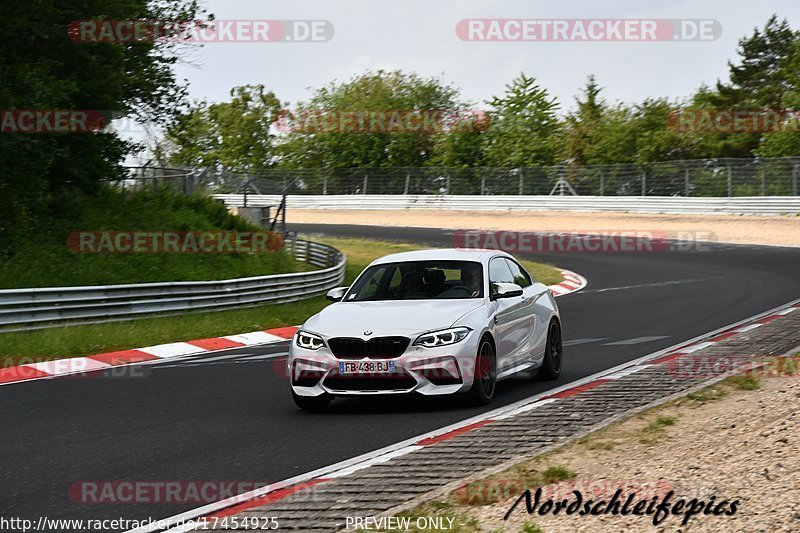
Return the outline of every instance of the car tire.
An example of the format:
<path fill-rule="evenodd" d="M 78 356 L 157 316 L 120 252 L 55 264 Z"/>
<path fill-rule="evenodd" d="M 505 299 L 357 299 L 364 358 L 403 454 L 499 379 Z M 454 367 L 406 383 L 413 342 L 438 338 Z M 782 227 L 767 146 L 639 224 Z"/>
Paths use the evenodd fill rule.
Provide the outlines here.
<path fill-rule="evenodd" d="M 553 319 L 548 328 L 548 333 L 544 358 L 543 363 L 537 375 L 539 379 L 551 381 L 559 378 L 563 364 L 563 348 L 561 334 L 561 328 L 559 322 Z"/>
<path fill-rule="evenodd" d="M 322 411 L 331 403 L 332 397 L 328 394 L 324 394 L 317 396 L 301 396 L 292 391 L 292 396 L 295 403 L 301 410 L 316 411 Z"/>
<path fill-rule="evenodd" d="M 480 341 L 475 360 L 475 375 L 472 386 L 467 395 L 468 402 L 472 405 L 486 405 L 491 402 L 495 392 L 497 375 L 496 366 L 496 356 L 494 347 L 488 338 L 484 337 Z"/>

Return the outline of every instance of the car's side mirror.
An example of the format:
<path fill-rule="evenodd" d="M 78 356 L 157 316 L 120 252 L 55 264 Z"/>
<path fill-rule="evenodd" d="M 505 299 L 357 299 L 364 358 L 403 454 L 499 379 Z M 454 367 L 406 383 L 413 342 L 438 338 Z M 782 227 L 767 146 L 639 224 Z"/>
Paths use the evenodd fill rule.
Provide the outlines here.
<path fill-rule="evenodd" d="M 334 302 L 340 302 L 349 288 L 350 287 L 338 287 L 333 289 L 332 289 L 327 293 L 326 297 L 329 301 Z"/>
<path fill-rule="evenodd" d="M 493 284 L 497 291 L 491 296 L 491 300 L 494 300 L 519 296 L 522 296 L 523 292 L 522 287 L 516 284 L 512 283 L 504 283 L 495 283 Z"/>

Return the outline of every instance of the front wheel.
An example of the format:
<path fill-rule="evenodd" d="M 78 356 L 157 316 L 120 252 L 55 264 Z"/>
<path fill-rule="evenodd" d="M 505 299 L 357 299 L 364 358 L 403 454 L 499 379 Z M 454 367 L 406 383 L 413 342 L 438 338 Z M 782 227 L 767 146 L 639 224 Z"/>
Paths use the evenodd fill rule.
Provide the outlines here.
<path fill-rule="evenodd" d="M 545 380 L 556 380 L 560 375 L 562 369 L 563 359 L 563 350 L 560 324 L 554 319 L 550 324 L 548 331 L 544 360 L 538 374 L 539 378 Z"/>
<path fill-rule="evenodd" d="M 480 342 L 475 362 L 475 374 L 472 386 L 467 396 L 469 404 L 478 405 L 485 405 L 490 403 L 494 395 L 496 384 L 496 360 L 495 351 L 493 346 L 489 339 L 484 337 Z"/>
<path fill-rule="evenodd" d="M 292 396 L 295 403 L 300 409 L 312 411 L 322 411 L 329 405 L 333 398 L 328 394 L 324 394 L 317 396 L 301 396 L 292 391 Z"/>

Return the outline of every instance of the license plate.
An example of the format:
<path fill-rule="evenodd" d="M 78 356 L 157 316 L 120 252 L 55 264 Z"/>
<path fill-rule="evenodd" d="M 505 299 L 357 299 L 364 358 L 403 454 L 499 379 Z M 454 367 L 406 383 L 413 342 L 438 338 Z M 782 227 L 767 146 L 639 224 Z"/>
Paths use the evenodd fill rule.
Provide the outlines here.
<path fill-rule="evenodd" d="M 355 362 L 339 362 L 339 374 L 384 373 L 393 372 L 395 369 L 395 361 L 359 361 Z"/>

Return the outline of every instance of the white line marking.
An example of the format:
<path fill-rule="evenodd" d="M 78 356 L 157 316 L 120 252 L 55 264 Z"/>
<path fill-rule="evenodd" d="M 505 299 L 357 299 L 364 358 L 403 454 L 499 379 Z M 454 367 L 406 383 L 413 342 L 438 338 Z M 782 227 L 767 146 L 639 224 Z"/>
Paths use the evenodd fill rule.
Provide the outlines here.
<path fill-rule="evenodd" d="M 735 332 L 740 333 L 747 332 L 762 326 L 764 324 L 752 324 L 745 326 L 732 330 Z"/>
<path fill-rule="evenodd" d="M 678 350 L 678 352 L 683 353 L 692 353 L 717 344 L 716 342 L 705 342 L 697 344 Z"/>
<path fill-rule="evenodd" d="M 240 354 L 225 355 L 206 358 L 207 357 L 197 357 L 185 360 L 184 363 L 195 363 L 200 364 L 236 358 L 249 356 L 255 354 L 247 353 L 238 353 Z"/>
<path fill-rule="evenodd" d="M 634 345 L 664 339 L 670 336 L 644 336 L 642 337 L 634 338 L 625 340 L 607 343 L 604 343 L 605 346 L 619 346 Z"/>
<path fill-rule="evenodd" d="M 586 338 L 584 339 L 575 339 L 563 342 L 562 345 L 566 347 L 602 341 L 609 338 Z"/>
<path fill-rule="evenodd" d="M 596 289 L 581 291 L 584 293 L 599 293 L 613 291 L 625 290 L 641 288 L 656 287 L 668 286 L 673 285 L 693 283 L 707 281 L 703 279 L 687 279 L 683 280 L 678 280 L 634 285 Z"/>
<path fill-rule="evenodd" d="M 495 421 L 508 419 L 517 415 L 537 408 L 550 403 L 557 401 L 557 399 L 550 398 L 550 399 L 541 400 L 518 408 L 507 413 L 493 418 Z"/>
<path fill-rule="evenodd" d="M 387 462 L 393 459 L 423 448 L 423 446 L 417 445 L 411 445 L 377 457 L 354 466 L 349 467 L 338 470 L 324 476 L 331 479 L 345 476 L 360 470 L 379 464 Z"/>
<path fill-rule="evenodd" d="M 606 379 L 619 379 L 635 373 L 640 371 L 652 365 L 637 365 L 639 366 L 634 366 L 609 375 L 605 376 Z"/>

